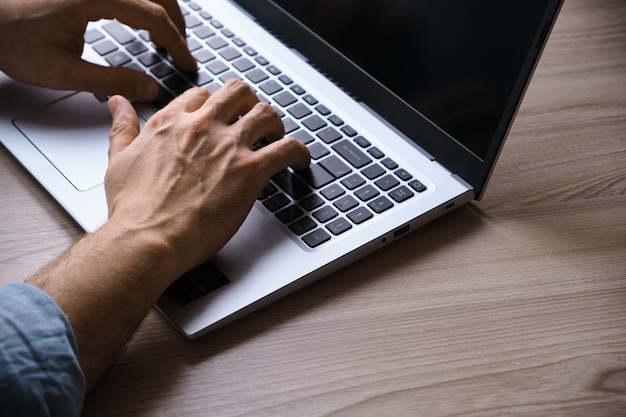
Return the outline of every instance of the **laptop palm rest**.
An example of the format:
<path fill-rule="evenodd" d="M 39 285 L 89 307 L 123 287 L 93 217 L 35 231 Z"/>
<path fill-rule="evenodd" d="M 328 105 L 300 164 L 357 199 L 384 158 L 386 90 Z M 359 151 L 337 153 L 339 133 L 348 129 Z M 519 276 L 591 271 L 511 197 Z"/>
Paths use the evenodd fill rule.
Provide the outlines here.
<path fill-rule="evenodd" d="M 108 161 L 107 155 L 109 143 L 108 136 L 111 125 L 111 117 L 106 104 L 98 100 L 93 94 L 85 93 L 75 93 L 13 120 L 14 124 L 21 132 L 72 185 L 79 191 L 85 191 L 102 184 Z"/>

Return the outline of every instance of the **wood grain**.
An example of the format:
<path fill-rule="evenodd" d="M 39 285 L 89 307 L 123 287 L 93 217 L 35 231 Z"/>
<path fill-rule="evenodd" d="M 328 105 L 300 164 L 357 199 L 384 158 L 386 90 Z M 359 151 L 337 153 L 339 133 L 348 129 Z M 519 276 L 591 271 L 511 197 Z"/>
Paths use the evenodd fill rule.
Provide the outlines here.
<path fill-rule="evenodd" d="M 195 342 L 185 340 L 158 314 L 152 311 L 127 349 L 86 400 L 84 416 L 626 416 L 626 3 L 622 0 L 567 0 L 524 100 L 483 201 L 463 207 L 357 263 Z M 80 230 L 5 150 L 0 148 L 0 283 L 21 279 L 59 254 L 80 235 Z"/>

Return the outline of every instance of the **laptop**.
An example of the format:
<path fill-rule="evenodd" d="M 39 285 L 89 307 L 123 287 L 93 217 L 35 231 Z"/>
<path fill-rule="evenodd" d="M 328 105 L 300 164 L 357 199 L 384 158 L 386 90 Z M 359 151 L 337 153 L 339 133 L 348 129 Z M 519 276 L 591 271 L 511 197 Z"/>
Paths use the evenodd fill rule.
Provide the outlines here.
<path fill-rule="evenodd" d="M 197 74 L 180 73 L 166 54 L 154 48 L 147 33 L 109 20 L 90 23 L 86 31 L 84 59 L 104 65 L 122 65 L 151 74 L 162 83 L 162 93 L 154 103 L 134 103 L 143 121 L 174 97 L 194 85 L 214 91 L 230 78 L 239 78 L 252 85 L 261 100 L 271 103 L 281 116 L 287 134 L 298 138 L 311 149 L 312 167 L 298 172 L 288 169 L 275 175 L 261 194 L 239 231 L 214 258 L 179 278 L 160 298 L 156 307 L 187 337 L 196 338 L 333 272 L 389 244 L 430 221 L 470 201 L 481 198 L 525 90 L 561 6 L 562 0 L 467 1 L 345 0 L 181 0 L 180 5 L 186 20 L 188 44 L 199 65 Z M 107 161 L 108 133 L 111 121 L 104 97 L 84 92 L 55 91 L 21 85 L 0 73 L 0 141 L 87 232 L 94 231 L 108 219 L 103 184 Z"/>

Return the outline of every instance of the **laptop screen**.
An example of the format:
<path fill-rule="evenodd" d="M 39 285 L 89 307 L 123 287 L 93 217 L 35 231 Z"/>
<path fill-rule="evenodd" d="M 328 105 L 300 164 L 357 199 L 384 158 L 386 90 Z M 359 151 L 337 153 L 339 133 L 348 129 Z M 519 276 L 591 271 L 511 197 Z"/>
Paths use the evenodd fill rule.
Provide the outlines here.
<path fill-rule="evenodd" d="M 369 0 L 273 0 L 406 102 L 427 117 L 480 158 L 484 160 L 490 141 L 497 128 L 521 68 L 533 43 L 535 32 L 544 14 L 545 1 L 529 0 L 514 2 L 495 0 L 469 1 Z"/>
<path fill-rule="evenodd" d="M 559 8 L 563 0 L 483 0 L 476 2 L 456 0 L 235 0 L 265 26 L 353 96 L 395 127 L 475 188 L 477 198 L 481 196 L 512 120 Z"/>

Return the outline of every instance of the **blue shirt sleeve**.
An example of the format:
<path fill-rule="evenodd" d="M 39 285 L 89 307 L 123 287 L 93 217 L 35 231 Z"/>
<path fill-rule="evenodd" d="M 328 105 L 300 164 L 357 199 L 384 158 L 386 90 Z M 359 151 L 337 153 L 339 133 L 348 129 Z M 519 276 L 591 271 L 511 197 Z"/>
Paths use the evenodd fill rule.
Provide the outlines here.
<path fill-rule="evenodd" d="M 67 318 L 58 306 L 46 293 L 31 285 L 20 283 L 12 283 L 0 289 L 0 416 L 80 416 L 85 392 L 85 380 L 79 365 L 76 340 Z"/>

